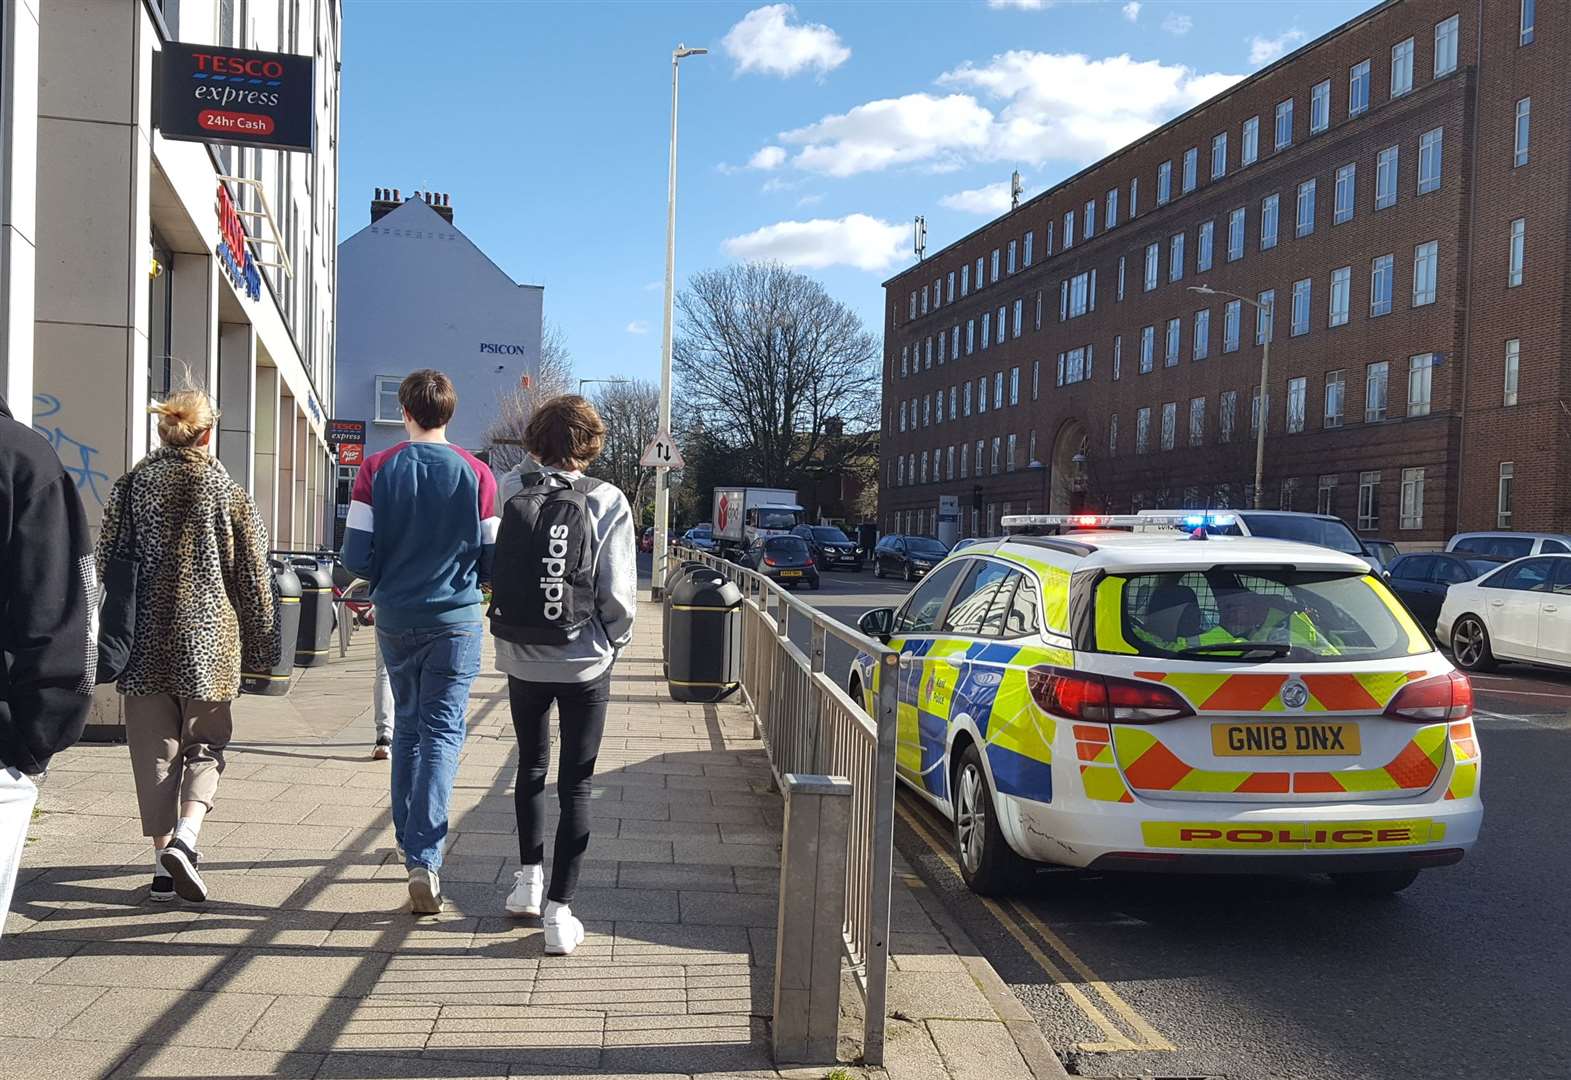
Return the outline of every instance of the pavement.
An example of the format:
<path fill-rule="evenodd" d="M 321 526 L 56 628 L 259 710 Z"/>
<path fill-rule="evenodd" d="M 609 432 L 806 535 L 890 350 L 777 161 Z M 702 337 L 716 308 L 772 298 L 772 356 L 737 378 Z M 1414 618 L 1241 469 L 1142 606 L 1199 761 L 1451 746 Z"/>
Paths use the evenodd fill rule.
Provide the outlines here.
<path fill-rule="evenodd" d="M 141 836 L 125 747 L 85 744 L 57 756 L 41 796 L 0 954 L 0 1060 L 13 1078 L 314 1077 L 358 1080 L 548 1076 L 828 1076 L 831 1065 L 777 1072 L 769 1051 L 781 807 L 748 711 L 739 704 L 685 705 L 669 700 L 659 662 L 659 609 L 642 603 L 634 641 L 618 665 L 597 778 L 594 833 L 575 907 L 589 934 L 572 957 L 543 957 L 538 921 L 507 918 L 500 907 L 518 863 L 511 791 L 517 764 L 503 678 L 486 659 L 472 695 L 469 731 L 454 792 L 442 916 L 417 920 L 409 914 L 405 872 L 393 852 L 386 763 L 369 761 L 372 634 L 358 632 L 345 659 L 299 672 L 287 698 L 241 698 L 225 778 L 200 840 L 211 898 L 203 905 L 149 903 L 150 852 Z M 1035 1021 L 920 878 L 896 855 L 887 1076 L 1019 1080 L 1065 1075 Z M 842 1055 L 849 1074 L 885 1072 L 858 1068 L 861 1002 L 848 979 L 842 998 Z"/>

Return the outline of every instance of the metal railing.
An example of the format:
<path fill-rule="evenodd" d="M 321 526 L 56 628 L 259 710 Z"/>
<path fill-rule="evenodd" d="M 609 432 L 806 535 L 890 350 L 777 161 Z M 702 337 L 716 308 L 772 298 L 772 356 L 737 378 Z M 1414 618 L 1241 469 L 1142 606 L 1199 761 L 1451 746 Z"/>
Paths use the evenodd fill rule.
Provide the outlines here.
<path fill-rule="evenodd" d="M 761 574 L 695 549 L 675 546 L 668 557 L 673 567 L 685 561 L 701 562 L 735 583 L 742 592 L 740 685 L 755 718 L 778 787 L 787 773 L 831 775 L 849 780 L 853 788 L 848 847 L 843 932 L 846 953 L 865 1005 L 864 1060 L 868 1065 L 882 1065 L 885 1035 L 896 754 L 896 712 L 899 654 L 807 605 Z M 869 655 L 880 674 L 875 680 L 862 673 L 863 691 L 873 697 L 874 716 L 826 671 L 827 647 L 833 638 L 857 653 Z M 805 626 L 806 652 L 791 636 Z M 876 682 L 876 692 L 864 684 Z"/>

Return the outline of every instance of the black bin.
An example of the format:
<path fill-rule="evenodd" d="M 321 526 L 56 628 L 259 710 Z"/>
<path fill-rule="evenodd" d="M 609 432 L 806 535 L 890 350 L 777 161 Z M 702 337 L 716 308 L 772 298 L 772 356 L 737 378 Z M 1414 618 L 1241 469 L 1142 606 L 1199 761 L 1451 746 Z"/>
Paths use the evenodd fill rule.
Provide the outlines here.
<path fill-rule="evenodd" d="M 294 664 L 300 667 L 318 666 L 329 662 L 335 623 L 333 583 L 331 572 L 317 561 L 309 559 L 295 559 L 292 567 L 300 582 L 299 622 Z"/>
<path fill-rule="evenodd" d="M 692 573 L 680 579 L 672 592 L 671 619 L 667 645 L 669 660 L 667 676 L 670 696 L 678 702 L 718 702 L 733 692 L 738 685 L 740 662 L 740 607 L 743 595 L 737 586 L 714 573 Z"/>
<path fill-rule="evenodd" d="M 662 615 L 663 621 L 662 656 L 664 673 L 669 676 L 672 597 L 677 584 L 700 571 L 708 572 L 716 577 L 724 577 L 699 560 L 685 560 L 668 573 L 668 579 L 665 584 Z"/>
<path fill-rule="evenodd" d="M 282 644 L 278 658 L 269 672 L 242 672 L 241 689 L 244 693 L 271 696 L 285 695 L 288 691 L 295 658 L 292 646 L 298 639 L 301 610 L 301 585 L 299 577 L 287 562 L 276 558 L 270 560 L 276 587 L 278 631 L 279 640 Z"/>

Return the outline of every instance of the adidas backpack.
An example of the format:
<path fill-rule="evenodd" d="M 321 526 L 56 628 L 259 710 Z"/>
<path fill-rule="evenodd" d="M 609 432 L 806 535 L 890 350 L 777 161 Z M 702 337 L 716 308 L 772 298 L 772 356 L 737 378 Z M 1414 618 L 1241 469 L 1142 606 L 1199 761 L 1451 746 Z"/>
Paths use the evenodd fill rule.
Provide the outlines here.
<path fill-rule="evenodd" d="M 588 477 L 571 480 L 559 474 L 542 472 L 522 476 L 524 487 L 508 499 L 502 509 L 494 561 L 491 603 L 487 611 L 493 634 L 500 640 L 522 645 L 563 645 L 576 639 L 595 614 L 592 524 L 587 495 L 602 482 Z"/>

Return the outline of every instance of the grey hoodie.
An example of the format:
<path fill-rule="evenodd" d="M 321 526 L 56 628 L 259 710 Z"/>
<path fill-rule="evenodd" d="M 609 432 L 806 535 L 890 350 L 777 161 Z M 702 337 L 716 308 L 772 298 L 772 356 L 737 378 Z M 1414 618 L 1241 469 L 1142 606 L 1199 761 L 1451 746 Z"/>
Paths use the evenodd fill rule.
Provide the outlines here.
<path fill-rule="evenodd" d="M 637 571 L 633 520 L 628 502 L 618 487 L 604 482 L 587 495 L 592 528 L 591 555 L 595 567 L 594 584 L 597 616 L 577 639 L 565 645 L 520 645 L 496 639 L 497 670 L 526 681 L 572 683 L 591 681 L 610 669 L 618 653 L 630 641 L 637 602 Z M 578 472 L 544 467 L 531 460 L 514 467 L 500 479 L 499 506 L 523 489 L 522 477 L 541 472 L 556 473 L 573 480 L 583 476 Z"/>

